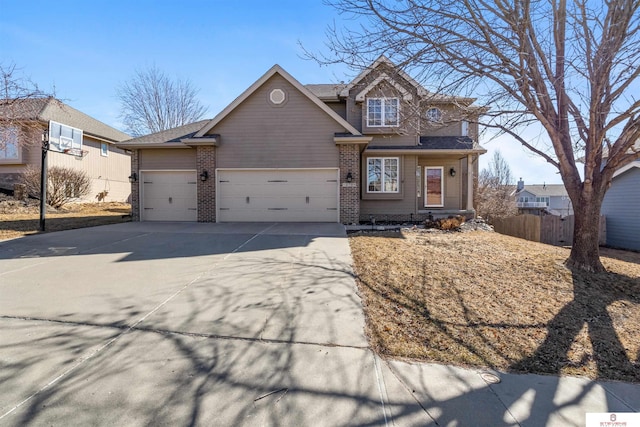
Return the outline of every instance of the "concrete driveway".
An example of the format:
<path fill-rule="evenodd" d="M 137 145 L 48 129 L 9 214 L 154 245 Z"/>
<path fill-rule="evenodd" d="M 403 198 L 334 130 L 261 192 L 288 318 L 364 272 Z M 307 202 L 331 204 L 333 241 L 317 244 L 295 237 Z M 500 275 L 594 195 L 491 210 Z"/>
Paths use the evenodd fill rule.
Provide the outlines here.
<path fill-rule="evenodd" d="M 0 243 L 0 425 L 150 425 L 297 425 L 384 424 L 385 415 L 375 371 L 377 362 L 367 346 L 363 331 L 364 320 L 351 271 L 349 250 L 343 227 L 336 224 L 233 224 L 131 223 L 39 235 Z"/>
<path fill-rule="evenodd" d="M 586 412 L 631 412 L 640 410 L 640 386 L 621 383 L 597 383 L 582 379 L 496 373 L 502 382 L 496 384 L 481 371 L 429 364 L 382 361 L 367 348 L 362 309 L 353 278 L 348 243 L 342 227 L 336 224 L 229 224 L 130 223 L 32 236 L 0 243 L 0 425 L 128 425 L 219 425 L 284 426 L 391 425 L 402 426 L 447 425 L 497 426 L 532 425 L 584 425 Z"/>

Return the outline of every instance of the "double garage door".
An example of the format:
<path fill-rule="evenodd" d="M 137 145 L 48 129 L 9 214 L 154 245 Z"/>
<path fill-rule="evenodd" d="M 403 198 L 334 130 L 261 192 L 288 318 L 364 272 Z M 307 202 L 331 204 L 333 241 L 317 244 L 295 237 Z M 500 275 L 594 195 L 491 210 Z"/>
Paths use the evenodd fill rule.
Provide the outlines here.
<path fill-rule="evenodd" d="M 338 201 L 338 169 L 265 169 L 263 170 L 219 170 L 217 178 L 217 199 L 218 207 L 217 222 L 339 222 Z"/>
<path fill-rule="evenodd" d="M 338 169 L 294 169 L 234 170 L 218 170 L 216 186 L 217 206 L 217 222 L 339 222 L 338 199 Z M 147 171 L 141 173 L 142 183 L 142 219 L 148 221 L 197 221 L 197 171 Z"/>

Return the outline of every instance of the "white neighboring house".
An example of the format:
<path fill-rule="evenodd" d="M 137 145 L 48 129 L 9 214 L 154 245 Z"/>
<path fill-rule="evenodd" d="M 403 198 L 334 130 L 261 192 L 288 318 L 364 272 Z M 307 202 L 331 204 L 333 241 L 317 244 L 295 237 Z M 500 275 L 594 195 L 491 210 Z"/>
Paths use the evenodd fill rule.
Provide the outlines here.
<path fill-rule="evenodd" d="M 92 185 L 90 193 L 78 201 L 129 201 L 131 189 L 128 177 L 131 170 L 130 156 L 125 150 L 115 147 L 116 143 L 129 139 L 130 136 L 87 115 L 52 97 L 18 100 L 0 100 L 0 189 L 13 190 L 14 185 L 20 181 L 20 174 L 30 165 L 40 170 L 42 136 L 45 129 L 49 129 L 51 149 L 48 153 L 48 167 L 61 166 L 85 171 L 91 180 Z"/>
<path fill-rule="evenodd" d="M 606 192 L 600 212 L 606 217 L 607 237 L 607 245 L 619 248 L 640 251 L 640 222 L 637 217 L 640 209 L 640 160 L 637 160 L 615 171 L 610 188 Z"/>
<path fill-rule="evenodd" d="M 573 215 L 573 209 L 572 204 L 564 185 L 560 184 L 525 185 L 521 177 L 517 184 L 516 189 L 511 195 L 515 197 L 516 205 L 520 213 L 537 215 L 546 214 L 550 214 L 563 217 Z"/>

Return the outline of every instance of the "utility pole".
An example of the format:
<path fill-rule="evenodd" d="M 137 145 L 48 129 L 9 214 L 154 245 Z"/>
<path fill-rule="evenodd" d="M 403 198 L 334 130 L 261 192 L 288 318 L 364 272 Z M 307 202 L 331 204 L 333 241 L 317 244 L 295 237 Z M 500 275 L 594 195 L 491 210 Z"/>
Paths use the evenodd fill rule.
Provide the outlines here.
<path fill-rule="evenodd" d="M 45 230 L 46 201 L 47 195 L 47 155 L 49 148 L 49 129 L 47 128 L 43 131 L 42 140 L 42 154 L 41 167 L 40 198 L 40 231 L 44 232 Z"/>

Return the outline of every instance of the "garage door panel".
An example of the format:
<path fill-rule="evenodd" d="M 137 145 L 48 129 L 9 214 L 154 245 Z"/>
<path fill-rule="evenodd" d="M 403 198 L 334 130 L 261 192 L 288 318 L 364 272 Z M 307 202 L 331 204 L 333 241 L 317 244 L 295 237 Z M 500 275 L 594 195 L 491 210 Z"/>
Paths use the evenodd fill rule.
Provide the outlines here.
<path fill-rule="evenodd" d="M 159 172 L 148 171 L 142 173 L 142 198 L 143 202 L 142 219 L 148 221 L 197 221 L 197 184 L 195 171 L 163 171 Z"/>
<path fill-rule="evenodd" d="M 337 170 L 260 170 L 252 171 L 226 170 L 218 171 L 218 186 L 219 221 L 253 221 L 276 222 L 280 221 L 305 222 L 338 222 L 338 195 Z"/>

